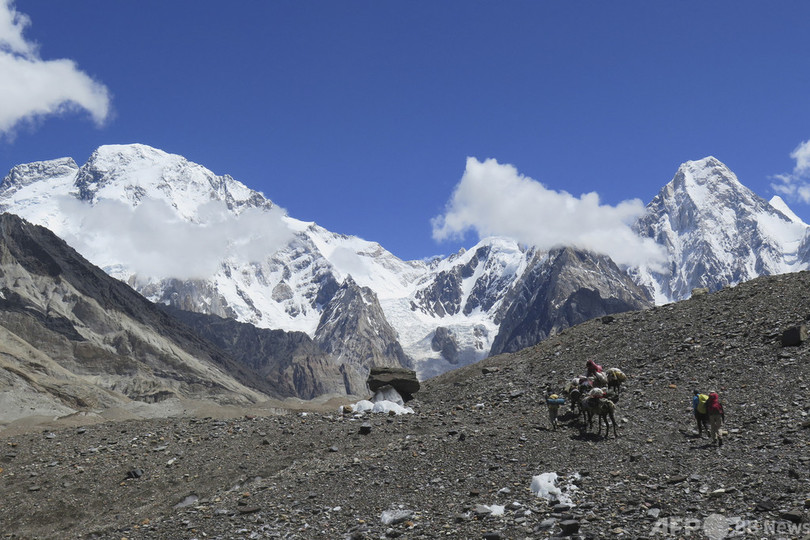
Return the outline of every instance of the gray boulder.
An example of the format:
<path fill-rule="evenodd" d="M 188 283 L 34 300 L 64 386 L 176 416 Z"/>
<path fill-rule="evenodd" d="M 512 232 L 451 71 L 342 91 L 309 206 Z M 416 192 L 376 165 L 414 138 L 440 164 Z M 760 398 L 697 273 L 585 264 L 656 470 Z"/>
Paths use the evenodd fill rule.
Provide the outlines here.
<path fill-rule="evenodd" d="M 384 367 L 372 367 L 368 376 L 367 383 L 370 391 L 375 393 L 384 386 L 389 385 L 395 389 L 402 397 L 404 401 L 408 401 L 412 399 L 412 395 L 419 391 L 420 387 L 415 371 L 406 368 Z"/>

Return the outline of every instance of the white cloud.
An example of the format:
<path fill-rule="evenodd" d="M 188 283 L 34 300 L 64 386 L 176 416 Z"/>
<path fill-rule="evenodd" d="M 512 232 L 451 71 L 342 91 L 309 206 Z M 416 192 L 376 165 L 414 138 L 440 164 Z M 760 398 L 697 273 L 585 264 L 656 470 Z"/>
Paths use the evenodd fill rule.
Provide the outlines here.
<path fill-rule="evenodd" d="M 657 265 L 665 260 L 665 253 L 653 240 L 640 238 L 631 230 L 631 225 L 644 211 L 644 204 L 638 198 L 622 202 L 616 206 L 602 205 L 596 193 L 583 194 L 578 198 L 568 193 L 550 190 L 537 181 L 522 175 L 513 166 L 500 164 L 492 158 L 480 163 L 476 158 L 468 158 L 465 172 L 447 205 L 445 213 L 432 220 L 434 238 L 439 241 L 462 236 L 467 231 L 474 230 L 480 238 L 491 236 L 505 236 L 543 250 L 561 246 L 572 246 L 608 255 L 618 264 L 633 266 L 642 264 Z"/>
<path fill-rule="evenodd" d="M 36 55 L 36 46 L 26 41 L 22 35 L 24 30 L 30 23 L 30 19 L 24 14 L 18 13 L 14 8 L 12 4 L 13 0 L 0 0 L 0 49 L 28 57 Z"/>
<path fill-rule="evenodd" d="M 784 195 L 790 200 L 810 203 L 810 140 L 801 143 L 791 152 L 790 157 L 795 160 L 795 166 L 791 173 L 781 174 L 773 176 L 776 182 L 771 184 L 771 188 L 778 193 Z"/>
<path fill-rule="evenodd" d="M 60 199 L 60 211 L 71 218 L 75 233 L 64 232 L 64 240 L 100 268 L 109 268 L 122 265 L 143 279 L 173 277 L 179 279 L 209 278 L 215 274 L 224 260 L 240 263 L 259 263 L 285 245 L 294 237 L 284 221 L 284 211 L 277 206 L 270 210 L 248 209 L 236 216 L 228 210 L 224 202 L 212 201 L 199 209 L 200 223 L 192 223 L 178 218 L 177 213 L 163 201 L 146 198 L 134 209 L 118 200 L 103 199 L 91 206 L 72 197 Z"/>
<path fill-rule="evenodd" d="M 42 60 L 38 54 L 38 47 L 25 39 L 23 32 L 31 22 L 27 16 L 16 11 L 11 0 L 0 0 L 0 98 L 0 134 L 10 134 L 15 126 L 24 121 L 33 121 L 40 117 L 85 109 L 99 125 L 108 117 L 110 109 L 110 97 L 107 88 L 79 70 L 74 62 L 68 59 Z"/>
<path fill-rule="evenodd" d="M 794 169 L 794 173 L 807 177 L 810 173 L 810 140 L 801 143 L 791 154 L 790 157 L 796 160 L 796 164 Z"/>

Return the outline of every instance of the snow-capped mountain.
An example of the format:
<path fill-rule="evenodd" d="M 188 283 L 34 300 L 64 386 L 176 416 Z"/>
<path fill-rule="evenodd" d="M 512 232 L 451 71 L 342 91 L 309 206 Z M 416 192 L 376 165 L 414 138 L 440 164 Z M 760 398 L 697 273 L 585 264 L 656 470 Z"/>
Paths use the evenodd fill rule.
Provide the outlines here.
<path fill-rule="evenodd" d="M 260 327 L 306 332 L 341 362 L 357 361 L 358 343 L 346 338 L 346 328 L 360 328 L 359 318 L 379 317 L 368 325 L 381 340 L 348 387 L 354 388 L 370 362 L 381 365 L 412 365 L 421 373 L 437 373 L 453 366 L 485 358 L 498 329 L 493 320 L 509 283 L 526 264 L 527 253 L 511 241 L 496 239 L 484 241 L 472 250 L 433 262 L 400 260 L 375 242 L 333 233 L 317 225 L 288 217 L 271 201 L 228 176 L 221 177 L 185 159 L 144 145 L 113 145 L 100 147 L 81 168 L 71 158 L 16 166 L 0 186 L 0 210 L 12 212 L 54 231 L 107 273 L 126 282 L 153 301 L 188 310 L 228 317 Z M 453 330 L 461 352 L 451 365 L 429 345 L 438 325 Z M 353 284 L 362 290 L 360 301 L 330 308 Z M 380 309 L 347 309 L 347 305 L 366 306 L 378 304 Z M 457 302 L 459 310 L 446 302 Z"/>
<path fill-rule="evenodd" d="M 403 261 L 373 242 L 328 231 L 314 223 L 293 219 L 269 199 L 228 176 L 220 176 L 179 156 L 138 144 L 102 146 L 80 167 L 70 158 L 16 166 L 0 185 L 0 209 L 49 228 L 94 263 L 154 301 L 197 313 L 218 315 L 261 328 L 304 332 L 335 362 L 328 387 L 333 388 L 340 372 L 345 392 L 358 392 L 371 365 L 412 366 L 423 379 L 496 353 L 531 345 L 551 334 L 589 318 L 684 298 L 696 287 L 716 288 L 768 273 L 781 273 L 806 267 L 810 243 L 806 238 L 808 228 L 779 200 L 768 203 L 743 186 L 725 166 L 714 158 L 685 163 L 647 208 L 635 227 L 639 234 L 653 238 L 667 250 L 670 258 L 667 266 L 620 269 L 608 258 L 568 248 L 543 253 L 505 238 L 486 238 L 470 249 L 428 261 Z M 319 384 L 302 380 L 301 385 L 312 392 Z"/>
<path fill-rule="evenodd" d="M 634 225 L 638 234 L 652 238 L 667 249 L 670 264 L 665 268 L 642 267 L 631 271 L 638 282 L 653 291 L 657 304 L 689 297 L 693 288 L 704 287 L 714 290 L 765 275 L 786 273 L 806 268 L 808 259 L 804 253 L 808 228 L 778 197 L 769 203 L 741 184 L 734 173 L 716 158 L 708 157 L 701 160 L 683 163 L 673 178 L 647 206 L 647 211 Z"/>

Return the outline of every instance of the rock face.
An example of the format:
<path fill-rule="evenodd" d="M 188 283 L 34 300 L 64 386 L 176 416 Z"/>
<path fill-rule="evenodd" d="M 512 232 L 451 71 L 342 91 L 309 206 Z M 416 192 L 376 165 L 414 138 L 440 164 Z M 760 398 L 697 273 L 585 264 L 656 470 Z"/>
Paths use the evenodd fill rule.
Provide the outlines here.
<path fill-rule="evenodd" d="M 441 270 L 437 270 L 426 286 L 420 287 L 414 296 L 413 302 L 414 308 L 440 318 L 459 314 L 470 315 L 474 310 L 489 311 L 497 305 L 510 286 L 515 276 L 511 270 L 509 247 L 498 242 L 480 244 L 470 254 L 463 252 L 456 262 L 451 259 Z M 466 292 L 465 282 L 472 281 L 473 285 Z M 506 253 L 498 253 L 503 249 Z"/>
<path fill-rule="evenodd" d="M 372 290 L 366 287 L 359 287 L 350 276 L 335 293 L 324 308 L 315 336 L 314 340 L 326 353 L 330 354 L 343 373 L 346 394 L 363 395 L 366 391 L 366 379 L 371 368 L 384 366 L 393 367 L 411 366 L 411 361 L 404 353 L 397 339 L 397 334 L 387 322 L 376 296 Z"/>
<path fill-rule="evenodd" d="M 0 219 L 0 329 L 3 352 L 2 361 L 6 407 L 16 410 L 19 416 L 31 414 L 31 410 L 68 414 L 75 411 L 124 406 L 131 401 L 152 403 L 174 398 L 211 399 L 226 403 L 249 404 L 277 394 L 272 384 L 254 381 L 250 372 L 221 351 L 196 335 L 189 328 L 163 313 L 127 286 L 90 264 L 48 230 L 31 224 L 11 214 L 1 214 Z"/>
<path fill-rule="evenodd" d="M 651 306 L 652 302 L 646 291 L 638 286 L 608 258 L 568 248 L 552 250 L 547 256 L 537 255 L 504 301 L 505 308 L 500 320 L 500 330 L 493 343 L 491 355 L 516 351 L 535 344 L 564 329 L 597 317 Z"/>
<path fill-rule="evenodd" d="M 205 280 L 197 279 L 180 280 L 169 278 L 158 283 L 138 284 L 136 276 L 131 276 L 127 283 L 146 297 L 180 311 L 192 311 L 206 313 L 214 316 L 230 318 L 236 320 L 239 315 L 228 302 L 211 283 Z"/>
<path fill-rule="evenodd" d="M 179 310 L 167 306 L 163 309 L 192 328 L 201 336 L 215 344 L 230 356 L 244 365 L 277 390 L 281 396 L 310 399 L 327 394 L 342 394 L 346 391 L 343 371 L 332 362 L 329 356 L 303 332 L 286 332 L 282 330 L 261 329 L 249 324 L 241 323 L 231 319 Z"/>
<path fill-rule="evenodd" d="M 458 344 L 452 331 L 445 327 L 438 327 L 435 331 L 434 335 L 431 341 L 431 346 L 434 351 L 441 353 L 442 357 L 452 364 L 458 364 L 459 358 L 459 349 Z"/>

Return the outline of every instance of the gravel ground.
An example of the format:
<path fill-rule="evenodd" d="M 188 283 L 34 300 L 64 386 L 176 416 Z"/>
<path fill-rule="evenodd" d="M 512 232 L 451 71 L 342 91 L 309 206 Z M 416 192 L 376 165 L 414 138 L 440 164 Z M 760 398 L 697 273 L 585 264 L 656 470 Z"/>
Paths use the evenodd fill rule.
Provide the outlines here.
<path fill-rule="evenodd" d="M 810 397 L 808 393 L 810 345 L 783 347 L 780 340 L 783 330 L 805 323 L 810 313 L 810 273 L 765 278 L 672 305 L 590 321 L 518 353 L 491 358 L 428 381 L 410 404 L 416 413 L 399 416 L 342 414 L 335 408 L 305 412 L 293 410 L 278 414 L 110 422 L 0 434 L 1 538 L 93 538 L 106 539 L 299 538 L 303 539 L 452 538 L 522 539 L 567 536 L 586 538 L 810 538 Z M 587 357 L 607 367 L 620 367 L 630 376 L 617 406 L 618 438 L 586 430 L 573 415 L 563 414 L 559 430 L 550 430 L 543 398 L 547 390 L 559 391 L 567 380 L 583 371 Z M 697 435 L 689 406 L 693 388 L 719 391 L 726 410 L 726 443 L 720 448 Z M 556 472 L 564 497 L 548 500 L 531 490 L 533 477 Z"/>

